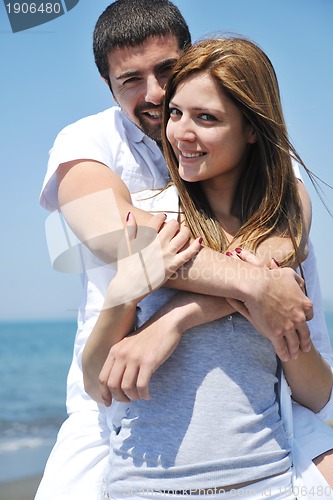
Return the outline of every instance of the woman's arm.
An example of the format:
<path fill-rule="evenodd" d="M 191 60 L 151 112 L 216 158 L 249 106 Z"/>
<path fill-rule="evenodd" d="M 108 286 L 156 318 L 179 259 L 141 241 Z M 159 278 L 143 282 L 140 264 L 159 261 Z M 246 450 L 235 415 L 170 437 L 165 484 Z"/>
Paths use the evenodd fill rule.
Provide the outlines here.
<path fill-rule="evenodd" d="M 317 413 L 326 406 L 331 397 L 333 380 L 332 368 L 317 349 L 312 341 L 308 352 L 299 351 L 298 357 L 282 363 L 285 375 L 292 392 L 292 396 L 295 401 Z M 301 199 L 303 211 L 304 230 L 301 245 L 301 255 L 303 262 L 309 251 L 309 245 L 308 241 L 312 217 L 311 203 L 310 198 L 303 183 L 299 181 L 299 192 Z M 321 305 L 317 303 L 316 299 L 312 295 L 315 316 L 323 313 Z M 308 294 L 313 295 L 312 285 L 305 274 L 305 283 Z M 310 332 L 312 337 L 313 328 L 310 325 Z M 312 268 L 311 273 L 316 272 Z M 322 336 L 326 332 L 320 332 Z M 303 272 L 306 273 L 305 267 Z"/>
<path fill-rule="evenodd" d="M 328 363 L 324 359 L 312 343 L 311 348 L 309 352 L 300 352 L 297 359 L 292 359 L 287 362 L 282 362 L 285 375 L 292 392 L 292 397 L 295 401 L 316 413 L 323 409 L 330 399 L 333 381 L 332 370 Z"/>
<path fill-rule="evenodd" d="M 310 332 L 314 334 L 312 339 L 309 345 L 308 352 L 296 351 L 290 355 L 290 358 L 286 361 L 281 360 L 286 378 L 291 389 L 293 399 L 297 402 L 317 413 L 324 408 L 330 400 L 332 390 L 333 378 L 332 372 L 333 360 L 332 351 L 326 338 L 328 332 L 322 331 L 324 324 L 323 311 L 321 303 L 321 297 L 316 290 L 318 286 L 317 280 L 313 280 L 313 274 L 316 272 L 315 265 L 313 254 L 313 248 L 310 244 L 310 254 L 308 258 L 311 259 L 312 266 L 310 270 L 306 260 L 304 266 L 305 279 L 308 291 L 313 302 L 314 310 L 315 314 L 314 318 L 310 323 Z M 262 261 L 248 251 L 243 251 L 237 256 L 245 261 L 250 260 L 254 265 L 257 260 L 257 265 L 262 265 Z M 277 265 L 272 261 L 271 266 Z M 320 351 L 325 355 L 325 360 L 322 355 Z M 310 280 L 308 278 L 310 272 Z"/>
<path fill-rule="evenodd" d="M 323 313 L 320 294 L 318 294 L 318 283 L 314 276 L 316 272 L 316 265 L 313 253 L 313 248 L 310 244 L 311 252 L 311 269 L 306 262 L 303 267 L 306 287 L 313 304 L 315 316 L 310 323 L 310 331 L 312 339 L 307 350 L 298 350 L 290 356 L 289 360 L 285 361 L 281 359 L 285 375 L 292 392 L 293 399 L 297 402 L 317 413 L 324 408 L 330 400 L 333 382 L 332 367 L 328 361 L 333 363 L 332 355 L 326 351 L 331 351 L 325 338 L 326 332 L 322 331 L 324 322 Z M 271 268 L 277 267 L 271 259 L 280 260 L 288 253 L 291 247 L 291 241 L 284 238 L 279 245 L 279 238 L 267 239 L 261 247 L 259 253 L 260 258 Z M 304 228 L 300 251 L 300 255 L 303 261 L 308 257 L 309 253 L 308 237 L 311 225 L 312 214 L 310 198 L 304 185 L 299 181 L 299 192 L 302 204 Z M 238 256 L 246 261 L 250 260 L 254 265 L 256 258 L 247 252 L 242 252 Z M 327 362 L 318 350 L 323 346 L 325 346 Z M 296 269 L 298 265 L 296 259 L 293 265 Z M 319 332 L 317 327 L 318 321 L 321 327 Z"/>
<path fill-rule="evenodd" d="M 312 303 L 302 294 L 298 284 L 300 279 L 295 274 L 281 269 L 272 276 L 263 270 L 259 271 L 262 275 L 260 280 L 254 280 L 248 266 L 240 261 L 232 261 L 220 253 L 205 247 L 190 264 L 183 266 L 182 271 L 168 284 L 174 288 L 213 296 L 230 297 L 243 301 L 246 305 L 249 313 L 249 320 L 269 332 L 271 337 L 279 337 L 281 330 L 285 332 L 287 338 L 291 323 L 297 329 L 301 348 L 308 341 L 309 335 L 305 320 L 312 317 Z M 60 207 L 67 222 L 78 238 L 88 246 L 94 254 L 106 262 L 116 261 L 117 237 L 128 212 L 132 210 L 140 225 L 144 225 L 151 220 L 151 215 L 131 205 L 131 198 L 127 188 L 121 179 L 111 169 L 96 161 L 77 160 L 60 165 L 58 171 L 59 188 L 58 193 Z M 286 295 L 285 291 L 288 286 L 289 301 L 293 308 L 286 308 L 284 304 Z"/>
<path fill-rule="evenodd" d="M 285 373 L 292 390 L 294 399 L 318 413 L 320 418 L 327 420 L 332 418 L 333 404 L 332 382 L 333 378 L 332 372 L 333 366 L 333 353 L 328 333 L 322 301 L 316 260 L 313 245 L 309 240 L 309 255 L 304 263 L 303 268 L 307 290 L 309 297 L 313 303 L 314 309 L 314 318 L 309 322 L 312 344 L 312 350 L 304 356 L 300 356 L 299 360 L 283 363 Z"/>

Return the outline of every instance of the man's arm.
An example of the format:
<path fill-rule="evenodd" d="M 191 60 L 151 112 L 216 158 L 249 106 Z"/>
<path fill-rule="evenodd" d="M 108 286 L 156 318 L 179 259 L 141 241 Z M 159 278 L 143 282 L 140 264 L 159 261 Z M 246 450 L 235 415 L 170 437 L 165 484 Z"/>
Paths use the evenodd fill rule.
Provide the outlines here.
<path fill-rule="evenodd" d="M 112 397 L 120 401 L 124 401 L 149 398 L 149 385 L 150 379 L 155 370 L 167 359 L 177 346 L 181 336 L 188 328 L 223 317 L 235 311 L 226 301 L 205 295 L 178 292 L 177 296 L 172 299 L 132 336 L 125 339 L 111 349 L 100 376 L 101 392 L 106 403 L 110 404 Z M 256 256 L 249 252 L 233 252 L 238 256 L 253 264 L 268 267 L 274 266 L 272 259 L 274 255 L 282 261 L 290 254 L 292 247 L 290 239 L 273 236 L 263 242 L 258 249 L 260 257 Z M 308 250 L 308 234 L 311 223 L 311 205 L 309 196 L 301 185 L 304 226 L 304 237 L 300 246 L 300 253 L 302 260 L 306 257 Z M 314 382 L 314 390 L 318 385 L 323 384 L 322 391 L 325 397 L 328 388 L 326 367 L 322 360 L 316 359 L 315 350 L 308 357 L 308 367 L 313 369 L 318 368 L 317 378 Z M 298 346 L 295 352 L 289 352 L 290 357 L 299 357 Z M 295 267 L 299 264 L 294 260 Z M 314 361 L 311 367 L 311 360 Z"/>
<path fill-rule="evenodd" d="M 149 382 L 152 375 L 165 360 L 171 355 L 178 345 L 182 335 L 189 329 L 195 326 L 218 319 L 234 312 L 233 308 L 222 298 L 207 296 L 189 292 L 179 292 L 166 303 L 139 329 L 124 338 L 126 334 L 133 330 L 133 318 L 135 314 L 135 302 L 102 311 L 84 349 L 82 359 L 84 379 L 86 392 L 97 402 L 110 405 L 113 398 L 119 401 L 126 402 L 139 399 L 149 399 Z"/>
<path fill-rule="evenodd" d="M 189 265 L 182 267 L 181 273 L 177 273 L 176 278 L 167 284 L 175 288 L 204 294 L 237 299 L 245 304 L 251 321 L 255 327 L 275 339 L 275 345 L 278 354 L 286 351 L 286 341 L 290 335 L 294 336 L 296 331 L 301 348 L 308 344 L 309 336 L 306 320 L 312 318 L 312 303 L 301 291 L 302 280 L 292 269 L 278 269 L 273 272 L 262 269 L 255 269 L 249 264 L 231 259 L 220 253 L 204 248 Z M 115 260 L 117 241 L 114 236 L 124 222 L 128 212 L 132 211 L 139 225 L 144 225 L 151 219 L 151 215 L 132 206 L 130 195 L 127 188 L 120 177 L 102 163 L 78 160 L 60 165 L 58 170 L 59 186 L 59 203 L 69 225 L 77 236 L 99 257 L 108 262 Z"/>
<path fill-rule="evenodd" d="M 128 253 L 127 257 L 118 261 L 116 276 L 111 280 L 104 298 L 104 303 L 96 322 L 83 350 L 82 357 L 83 378 L 86 392 L 96 401 L 100 401 L 98 377 L 111 347 L 122 339 L 133 329 L 136 313 L 136 304 L 144 297 L 153 291 L 151 277 L 155 275 L 158 279 L 154 281 L 157 288 L 162 286 L 163 282 L 200 249 L 200 241 L 197 240 L 186 245 L 189 239 L 189 230 L 185 227 L 178 230 L 179 224 L 174 220 L 164 225 L 165 215 L 161 214 L 152 217 L 147 228 L 153 229 L 156 236 L 152 243 L 149 247 L 150 251 L 147 257 L 149 262 L 148 272 L 140 257 L 140 237 L 134 216 L 130 212 L 119 247 L 122 253 L 125 248 Z M 162 268 L 154 272 L 155 267 Z"/>

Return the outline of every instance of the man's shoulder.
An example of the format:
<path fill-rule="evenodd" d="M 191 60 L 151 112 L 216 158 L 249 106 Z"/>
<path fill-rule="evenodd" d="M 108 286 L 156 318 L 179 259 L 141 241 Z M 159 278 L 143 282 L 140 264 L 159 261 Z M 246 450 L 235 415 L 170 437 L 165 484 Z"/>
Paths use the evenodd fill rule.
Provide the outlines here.
<path fill-rule="evenodd" d="M 118 106 L 114 106 L 102 111 L 95 114 L 89 115 L 79 119 L 64 127 L 60 132 L 60 134 L 65 133 L 76 130 L 81 131 L 86 129 L 90 131 L 91 134 L 92 130 L 100 129 L 105 130 L 105 127 L 113 126 L 118 123 L 122 123 L 123 119 L 123 114 Z"/>
<path fill-rule="evenodd" d="M 89 147 L 97 147 L 108 150 L 117 150 L 120 144 L 127 142 L 128 130 L 128 125 L 124 125 L 126 118 L 124 114 L 118 106 L 113 106 L 103 111 L 79 119 L 63 128 L 57 135 L 54 142 L 53 149 L 57 150 L 67 148 L 72 149 L 74 144 L 80 145 L 80 151 L 84 151 Z"/>

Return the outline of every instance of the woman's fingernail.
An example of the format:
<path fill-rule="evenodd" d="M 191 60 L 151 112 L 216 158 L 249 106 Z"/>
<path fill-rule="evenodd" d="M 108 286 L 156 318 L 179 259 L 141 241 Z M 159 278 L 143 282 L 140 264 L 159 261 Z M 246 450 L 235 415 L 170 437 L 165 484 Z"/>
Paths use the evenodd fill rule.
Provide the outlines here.
<path fill-rule="evenodd" d="M 128 221 L 130 216 L 131 212 L 128 212 L 126 219 L 126 223 Z"/>
<path fill-rule="evenodd" d="M 235 250 L 237 254 L 240 254 L 242 252 L 242 248 L 237 247 Z"/>
<path fill-rule="evenodd" d="M 201 238 L 200 236 L 198 239 L 199 244 L 202 244 L 203 240 L 202 236 Z"/>
<path fill-rule="evenodd" d="M 228 251 L 226 253 L 227 256 L 233 256 L 232 252 Z"/>
<path fill-rule="evenodd" d="M 273 258 L 272 259 L 277 266 L 280 267 L 280 264 L 275 260 L 277 259 Z"/>
<path fill-rule="evenodd" d="M 311 342 L 309 342 L 309 344 L 302 350 L 305 352 L 310 352 L 311 348 Z"/>

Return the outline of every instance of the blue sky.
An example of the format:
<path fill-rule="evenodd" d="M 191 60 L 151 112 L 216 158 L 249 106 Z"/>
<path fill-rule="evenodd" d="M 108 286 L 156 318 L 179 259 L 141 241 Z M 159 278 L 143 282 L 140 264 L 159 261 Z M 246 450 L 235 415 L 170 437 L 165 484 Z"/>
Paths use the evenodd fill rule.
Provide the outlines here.
<path fill-rule="evenodd" d="M 13 34 L 5 11 L 4 4 L 0 3 L 0 29 L 1 93 L 0 116 L 1 129 L 0 142 L 2 157 L 1 173 L 2 235 L 0 270 L 1 286 L 0 319 L 58 318 L 75 316 L 80 296 L 79 276 L 59 273 L 51 269 L 44 234 L 44 224 L 47 214 L 39 205 L 38 198 L 47 163 L 48 153 L 57 133 L 66 125 L 82 117 L 102 110 L 112 105 L 111 95 L 99 76 L 94 64 L 91 45 L 92 32 L 97 18 L 110 2 L 106 0 L 80 0 L 77 6 L 65 15 L 39 27 Z M 174 0 L 187 20 L 194 40 L 200 37 L 227 31 L 246 35 L 258 43 L 271 58 L 279 78 L 284 110 L 291 138 L 308 167 L 333 186 L 333 164 L 332 153 L 333 131 L 332 123 L 333 111 L 333 1 L 326 0 Z M 333 310 L 332 269 L 333 221 L 306 179 L 312 197 L 314 213 L 312 235 L 316 250 L 324 300 L 326 308 Z M 333 190 L 325 189 L 326 201 L 333 212 Z"/>

